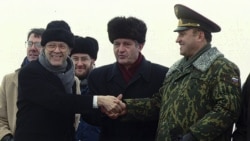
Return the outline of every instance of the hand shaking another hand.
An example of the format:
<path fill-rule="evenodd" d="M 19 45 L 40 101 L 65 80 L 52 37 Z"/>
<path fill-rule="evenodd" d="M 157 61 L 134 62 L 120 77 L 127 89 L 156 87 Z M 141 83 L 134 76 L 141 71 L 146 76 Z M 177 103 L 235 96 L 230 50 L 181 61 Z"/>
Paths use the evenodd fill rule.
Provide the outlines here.
<path fill-rule="evenodd" d="M 112 96 L 98 96 L 98 105 L 102 105 L 100 107 L 102 112 L 106 114 L 109 117 L 113 119 L 115 119 L 122 115 L 126 114 L 126 104 L 122 102 L 122 94 L 121 94 L 116 97 Z"/>

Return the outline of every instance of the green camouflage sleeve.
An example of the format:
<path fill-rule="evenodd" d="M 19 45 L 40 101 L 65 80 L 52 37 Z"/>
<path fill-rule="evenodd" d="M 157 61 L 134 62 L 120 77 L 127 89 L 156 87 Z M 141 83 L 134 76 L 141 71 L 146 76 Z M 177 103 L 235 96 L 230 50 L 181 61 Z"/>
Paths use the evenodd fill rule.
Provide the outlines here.
<path fill-rule="evenodd" d="M 123 120 L 134 120 L 147 121 L 158 120 L 159 118 L 159 111 L 161 100 L 161 91 L 160 89 L 159 93 L 154 94 L 152 97 L 153 98 L 147 98 L 129 99 L 124 99 L 125 102 L 127 106 L 127 113 L 123 118 Z"/>
<path fill-rule="evenodd" d="M 241 98 L 240 94 L 241 90 L 240 73 L 238 67 L 232 63 L 224 63 L 226 64 L 222 64 L 219 68 L 213 68 L 216 73 L 214 74 L 214 78 L 212 84 L 212 88 L 211 94 L 212 92 L 212 97 L 213 109 L 209 112 L 200 120 L 196 123 L 190 127 L 191 132 L 199 139 L 202 140 L 212 140 L 222 134 L 226 132 L 226 130 L 230 128 L 237 119 L 240 113 L 240 108 Z M 212 138 L 207 138 L 210 137 Z"/>

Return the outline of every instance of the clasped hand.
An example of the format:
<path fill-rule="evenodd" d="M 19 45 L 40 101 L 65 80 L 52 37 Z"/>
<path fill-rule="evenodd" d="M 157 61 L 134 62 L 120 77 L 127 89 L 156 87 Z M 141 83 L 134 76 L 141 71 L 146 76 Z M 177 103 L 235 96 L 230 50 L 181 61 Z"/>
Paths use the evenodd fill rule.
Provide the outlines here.
<path fill-rule="evenodd" d="M 126 112 L 126 105 L 123 101 L 122 103 L 122 94 L 121 94 L 116 97 L 112 96 L 98 96 L 98 101 L 101 103 L 97 105 L 101 105 L 100 107 L 102 112 L 106 114 L 109 117 L 113 119 L 115 119 L 122 115 L 124 115 Z"/>

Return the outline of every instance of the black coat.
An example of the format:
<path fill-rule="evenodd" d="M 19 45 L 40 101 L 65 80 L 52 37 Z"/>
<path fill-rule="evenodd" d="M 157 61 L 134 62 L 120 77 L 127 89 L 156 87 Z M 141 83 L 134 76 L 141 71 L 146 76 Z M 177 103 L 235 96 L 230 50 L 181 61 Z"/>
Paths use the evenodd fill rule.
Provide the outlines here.
<path fill-rule="evenodd" d="M 240 116 L 237 123 L 236 124 L 236 129 L 233 134 L 233 141 L 250 141 L 250 74 L 249 74 L 243 86 L 242 91 L 242 108 Z"/>
<path fill-rule="evenodd" d="M 168 70 L 166 67 L 156 64 L 147 61 L 143 58 L 142 62 L 131 80 L 127 85 L 118 66 L 116 63 L 108 65 L 98 68 L 94 69 L 90 74 L 88 80 L 89 90 L 91 94 L 98 95 L 111 95 L 116 96 L 123 93 L 123 98 L 143 98 L 150 97 L 159 90 L 162 85 L 163 81 Z M 100 124 L 101 128 L 101 132 L 100 139 L 102 141 L 152 141 L 155 139 L 155 135 L 158 121 L 146 122 L 139 121 L 123 122 L 119 119 L 113 120 L 103 115 L 101 119 L 96 118 L 94 122 L 92 117 L 92 124 Z"/>
<path fill-rule="evenodd" d="M 93 108 L 93 96 L 84 96 L 66 93 L 63 85 L 58 77 L 52 73 L 48 71 L 37 61 L 33 61 L 28 65 L 20 70 L 18 79 L 19 79 L 17 108 L 18 106 L 16 130 L 15 135 L 15 141 L 73 141 L 74 137 L 74 130 L 75 132 L 74 125 L 75 113 L 85 112 Z"/>

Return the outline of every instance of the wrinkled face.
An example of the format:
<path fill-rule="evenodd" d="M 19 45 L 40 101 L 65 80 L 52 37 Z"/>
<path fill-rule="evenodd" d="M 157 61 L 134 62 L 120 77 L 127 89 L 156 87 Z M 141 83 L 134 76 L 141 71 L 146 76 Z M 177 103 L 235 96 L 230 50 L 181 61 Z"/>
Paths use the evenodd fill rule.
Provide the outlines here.
<path fill-rule="evenodd" d="M 75 53 L 71 55 L 71 59 L 72 59 L 75 66 L 75 75 L 79 78 L 86 78 L 89 73 L 93 68 L 94 66 L 95 60 L 91 58 L 88 54 L 82 53 Z"/>
<path fill-rule="evenodd" d="M 144 44 L 140 44 L 136 41 L 135 40 L 119 38 L 119 39 L 114 40 L 113 44 L 113 48 L 116 59 L 118 63 L 125 66 L 126 67 L 130 67 L 138 58 L 139 54 L 142 49 Z"/>
<path fill-rule="evenodd" d="M 37 60 L 41 50 L 42 50 L 42 48 L 40 44 L 41 40 L 41 36 L 37 37 L 39 36 L 35 36 L 35 35 L 33 32 L 29 37 L 27 41 L 26 40 L 27 53 L 27 57 L 28 61 L 30 61 Z"/>
<path fill-rule="evenodd" d="M 180 47 L 180 54 L 184 56 L 189 58 L 195 55 L 200 49 L 200 48 L 198 44 L 200 39 L 199 33 L 201 32 L 197 31 L 196 32 L 192 31 L 195 29 L 187 29 L 189 30 L 180 31 L 178 32 L 178 36 L 176 40 L 176 43 L 179 43 Z"/>
<path fill-rule="evenodd" d="M 52 66 L 62 66 L 63 64 L 66 60 L 68 55 L 69 55 L 70 51 L 70 49 L 68 45 L 64 42 L 55 41 L 51 41 L 47 43 L 46 44 L 44 50 L 45 51 L 45 55 L 48 60 Z"/>

